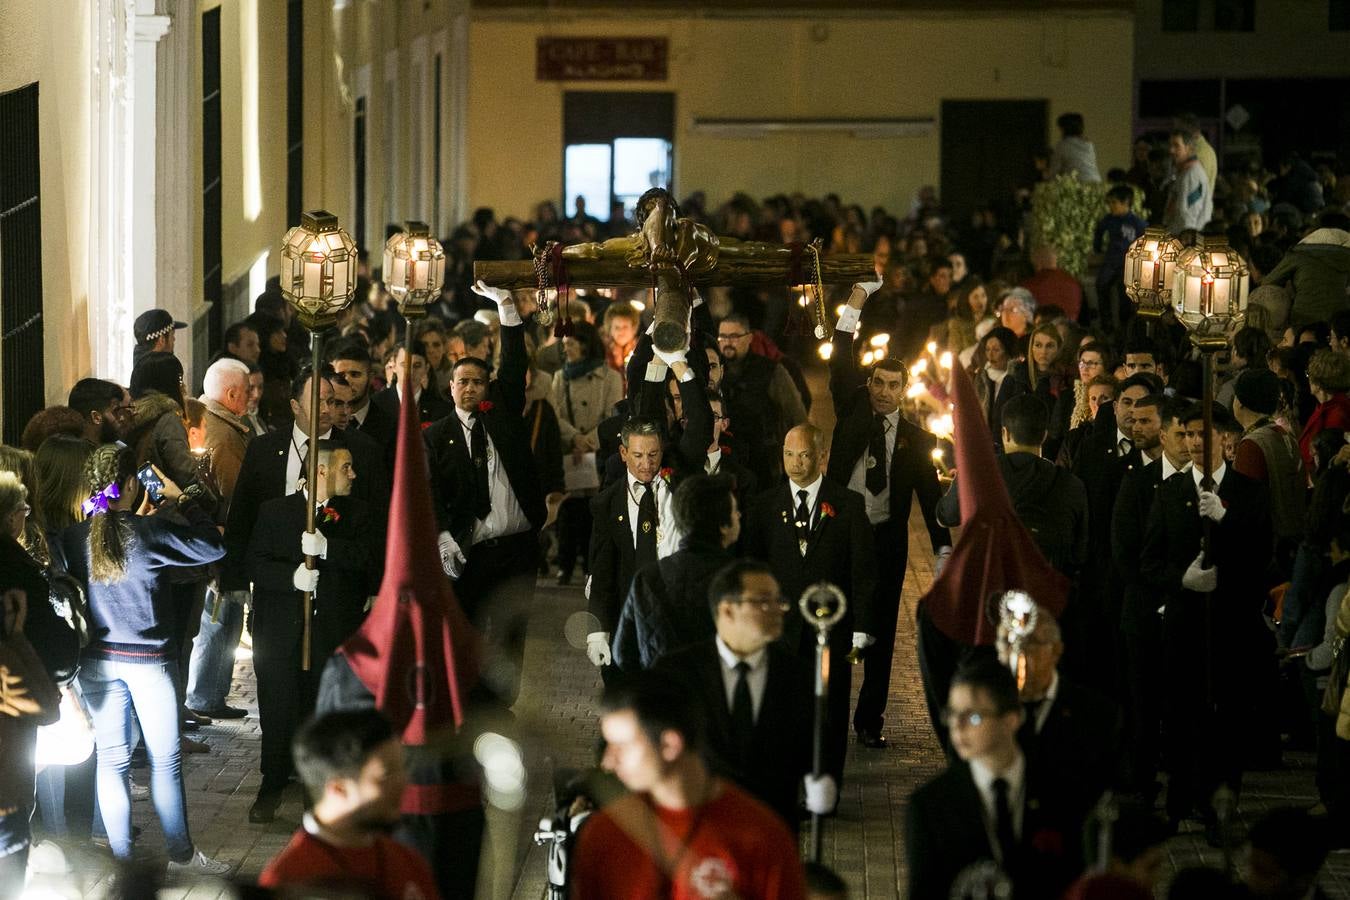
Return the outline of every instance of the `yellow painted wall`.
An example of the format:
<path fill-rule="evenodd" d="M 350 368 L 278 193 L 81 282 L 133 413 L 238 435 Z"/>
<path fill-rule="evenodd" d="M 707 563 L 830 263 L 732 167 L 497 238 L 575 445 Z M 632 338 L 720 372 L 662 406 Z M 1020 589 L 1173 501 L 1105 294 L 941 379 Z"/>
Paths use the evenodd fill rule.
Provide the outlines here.
<path fill-rule="evenodd" d="M 942 99 L 1049 99 L 1051 123 L 1063 111 L 1083 112 L 1103 170 L 1127 163 L 1132 109 L 1132 23 L 1129 15 L 897 16 L 823 19 L 606 17 L 589 21 L 566 16 L 530 21 L 479 14 L 472 27 L 469 129 L 469 183 L 474 205 L 495 206 L 499 215 L 529 215 L 540 200 L 560 198 L 562 175 L 562 97 L 565 90 L 656 90 L 676 92 L 675 189 L 680 196 L 702 188 L 715 204 L 741 189 L 761 197 L 775 192 L 838 193 L 846 201 L 905 211 L 916 188 L 939 181 L 940 129 L 920 137 L 871 139 L 842 134 L 788 135 L 756 139 L 724 138 L 692 132 L 694 117 L 939 117 Z M 538 36 L 666 36 L 670 42 L 669 79 L 664 82 L 536 82 L 535 45 Z"/>
<path fill-rule="evenodd" d="M 89 368 L 91 354 L 87 322 L 88 270 L 80 249 L 88 238 L 89 126 L 88 67 L 82 63 L 89 55 L 88 13 L 81 4 L 63 0 L 4 0 L 0 22 L 0 93 L 39 82 L 40 151 L 44 313 L 45 379 L 47 403 L 63 403 L 69 387 Z"/>

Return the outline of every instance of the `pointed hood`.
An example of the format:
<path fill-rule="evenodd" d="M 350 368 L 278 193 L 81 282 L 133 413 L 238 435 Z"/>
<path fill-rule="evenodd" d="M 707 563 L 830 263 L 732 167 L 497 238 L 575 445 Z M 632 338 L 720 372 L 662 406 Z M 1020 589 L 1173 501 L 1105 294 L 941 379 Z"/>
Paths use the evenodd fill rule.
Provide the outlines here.
<path fill-rule="evenodd" d="M 401 733 L 404 745 L 426 745 L 438 730 L 462 724 L 464 703 L 478 675 L 479 640 L 459 605 L 442 568 L 437 543 L 437 530 L 428 489 L 429 473 L 416 404 L 409 391 L 402 397 L 384 576 L 378 597 L 365 623 L 341 648 L 353 672 L 373 695 L 377 707 Z"/>
<path fill-rule="evenodd" d="M 1069 583 L 1063 575 L 1051 567 L 1015 513 L 996 458 L 987 424 L 968 373 L 960 366 L 953 367 L 951 385 L 954 407 L 954 445 L 960 505 L 963 515 L 961 535 L 946 566 L 921 601 L 935 625 L 949 638 L 968 645 L 988 645 L 994 641 L 997 623 L 986 611 L 991 596 L 1013 589 L 1023 590 L 1059 617 L 1067 600 Z"/>

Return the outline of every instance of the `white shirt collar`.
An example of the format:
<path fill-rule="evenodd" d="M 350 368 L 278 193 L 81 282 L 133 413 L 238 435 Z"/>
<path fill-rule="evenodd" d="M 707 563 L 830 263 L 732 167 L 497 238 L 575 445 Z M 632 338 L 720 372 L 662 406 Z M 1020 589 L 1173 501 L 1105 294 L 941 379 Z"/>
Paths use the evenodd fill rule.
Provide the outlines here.
<path fill-rule="evenodd" d="M 628 491 L 630 495 L 635 498 L 640 498 L 642 494 L 642 489 L 645 485 L 634 476 L 631 471 L 625 471 Z M 649 482 L 655 492 L 659 490 L 662 485 L 666 482 L 659 474 Z"/>
<path fill-rule="evenodd" d="M 1162 480 L 1165 481 L 1173 475 L 1184 470 L 1184 466 L 1180 469 L 1173 466 L 1165 451 L 1161 456 L 1162 462 Z"/>
<path fill-rule="evenodd" d="M 971 760 L 970 765 L 971 774 L 977 788 L 981 794 L 987 796 L 992 795 L 994 781 L 998 778 L 1002 778 L 1008 783 L 1010 802 L 1020 796 L 1025 774 L 1025 757 L 1018 748 L 1013 764 L 1004 772 L 996 773 L 983 762 L 979 760 Z"/>
<path fill-rule="evenodd" d="M 720 447 L 716 449 L 712 450 L 707 453 L 707 461 L 705 465 L 705 469 L 714 469 L 720 464 L 722 457 L 722 451 Z"/>
<path fill-rule="evenodd" d="M 1214 491 L 1217 491 L 1221 485 L 1226 472 L 1226 461 L 1215 470 L 1211 477 L 1214 484 Z M 1199 488 L 1203 477 L 1201 471 L 1198 467 L 1193 465 L 1189 467 L 1195 484 Z"/>
<path fill-rule="evenodd" d="M 727 645 L 719 634 L 714 640 L 722 663 L 727 669 L 734 670 L 737 664 L 743 661 L 749 664 L 751 671 L 758 670 L 765 661 L 767 654 L 767 647 L 763 647 L 749 656 L 742 658 L 736 655 Z"/>
<path fill-rule="evenodd" d="M 819 475 L 812 483 L 803 488 L 789 478 L 788 485 L 792 505 L 795 510 L 799 499 L 799 491 L 805 490 L 807 493 L 806 502 L 808 509 L 814 510 L 819 492 L 823 481 L 823 475 Z"/>
<path fill-rule="evenodd" d="M 298 427 L 298 425 L 293 423 L 292 439 L 295 447 L 298 448 L 304 445 L 309 439 L 308 435 Z M 325 440 L 331 438 L 332 434 L 331 425 L 329 430 L 321 434 L 319 440 Z"/>

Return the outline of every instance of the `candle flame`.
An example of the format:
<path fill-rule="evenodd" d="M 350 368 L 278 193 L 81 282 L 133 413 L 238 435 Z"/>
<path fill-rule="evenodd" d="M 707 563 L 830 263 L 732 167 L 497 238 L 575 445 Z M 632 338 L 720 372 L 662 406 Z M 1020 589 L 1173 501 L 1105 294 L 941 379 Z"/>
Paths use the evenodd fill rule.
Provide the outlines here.
<path fill-rule="evenodd" d="M 831 359 L 833 351 L 833 344 L 829 342 L 824 342 L 819 345 L 817 351 L 819 356 L 822 360 L 827 361 Z"/>

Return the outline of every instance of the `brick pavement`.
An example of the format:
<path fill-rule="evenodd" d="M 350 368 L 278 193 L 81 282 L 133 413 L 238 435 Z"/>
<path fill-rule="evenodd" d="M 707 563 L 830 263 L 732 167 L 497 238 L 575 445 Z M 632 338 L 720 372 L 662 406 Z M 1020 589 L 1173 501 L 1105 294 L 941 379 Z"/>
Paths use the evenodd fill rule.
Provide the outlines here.
<path fill-rule="evenodd" d="M 580 767 L 592 760 L 598 736 L 594 703 L 601 681 L 584 656 L 585 605 L 578 588 L 559 588 L 541 580 L 529 638 L 521 698 L 516 705 L 515 735 L 523 748 L 528 776 L 527 800 L 518 814 L 492 814 L 493 862 L 486 867 L 494 876 L 481 883 L 479 897 L 538 899 L 545 886 L 544 853 L 528 840 L 539 817 L 552 813 L 552 777 L 558 769 Z M 911 528 L 911 553 L 885 732 L 892 745 L 887 751 L 872 751 L 850 744 L 838 816 L 826 825 L 823 860 L 843 875 L 855 898 L 892 898 L 902 894 L 904 879 L 904 808 L 913 788 L 939 771 L 943 761 L 928 725 L 914 653 L 914 603 L 932 578 L 922 525 Z M 252 666 L 245 659 L 237 666 L 232 704 L 248 706 L 254 714 L 245 720 L 210 726 L 197 733 L 212 747 L 211 753 L 184 758 L 190 823 L 198 846 L 209 854 L 238 862 L 240 878 L 254 878 L 297 827 L 302 807 L 298 788 L 292 786 L 273 826 L 250 825 L 246 813 L 258 785 L 259 738 Z M 1248 774 L 1241 818 L 1248 823 L 1263 810 L 1282 803 L 1313 804 L 1312 754 L 1286 754 L 1286 770 Z M 1194 832 L 1170 840 L 1168 870 L 1201 862 L 1217 865 L 1220 857 Z M 106 883 L 106 857 L 84 849 L 73 856 L 85 874 L 85 896 L 102 897 Z M 1330 896 L 1350 897 L 1350 854 L 1335 854 L 1323 880 Z M 164 846 L 149 802 L 134 805 L 135 822 L 146 830 L 140 844 L 151 849 Z M 200 884 L 162 894 L 171 897 L 210 898 L 222 896 L 223 885 Z M 144 784 L 145 770 L 135 770 L 132 777 Z"/>

